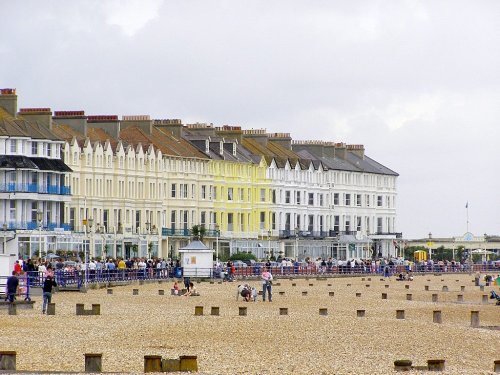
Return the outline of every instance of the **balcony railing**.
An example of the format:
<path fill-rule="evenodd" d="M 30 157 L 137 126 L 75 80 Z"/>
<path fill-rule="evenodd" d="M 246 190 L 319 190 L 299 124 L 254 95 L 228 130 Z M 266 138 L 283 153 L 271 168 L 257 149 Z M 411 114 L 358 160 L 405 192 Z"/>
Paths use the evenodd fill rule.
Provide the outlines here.
<path fill-rule="evenodd" d="M 395 236 L 398 239 L 402 238 L 402 232 L 386 232 L 378 231 L 372 234 L 375 235 L 391 236 Z"/>
<path fill-rule="evenodd" d="M 299 231 L 293 230 L 280 230 L 278 235 L 280 239 L 299 238 L 309 238 L 320 239 L 328 237 L 333 237 L 336 235 L 332 235 L 332 231 L 309 231 L 297 230 Z"/>
<path fill-rule="evenodd" d="M 192 235 L 190 229 L 184 229 L 166 228 L 162 228 L 162 236 L 172 236 L 189 237 Z"/>
<path fill-rule="evenodd" d="M 34 221 L 30 222 L 22 221 L 10 221 L 6 223 L 8 230 L 38 230 L 38 222 Z M 65 232 L 71 230 L 70 225 L 64 223 L 46 222 L 42 224 L 42 230 L 49 230 L 51 231 L 57 228 L 62 228 Z"/>
<path fill-rule="evenodd" d="M 70 187 L 62 185 L 45 185 L 33 184 L 11 183 L 0 183 L 0 193 L 5 192 L 16 192 L 37 193 L 46 194 L 67 195 L 71 195 Z"/>
<path fill-rule="evenodd" d="M 166 228 L 162 228 L 162 236 L 172 236 L 189 237 L 193 236 L 192 231 L 191 229 L 184 229 Z M 221 236 L 221 232 L 216 230 L 210 230 L 206 229 L 203 236 L 206 238 L 214 238 L 219 237 Z"/>

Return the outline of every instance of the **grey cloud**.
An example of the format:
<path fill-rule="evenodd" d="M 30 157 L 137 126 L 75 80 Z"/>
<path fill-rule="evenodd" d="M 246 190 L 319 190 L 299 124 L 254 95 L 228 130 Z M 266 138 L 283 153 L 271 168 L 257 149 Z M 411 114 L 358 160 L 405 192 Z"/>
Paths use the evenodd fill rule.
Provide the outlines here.
<path fill-rule="evenodd" d="M 500 5 L 497 1 L 309 1 L 241 2 L 227 1 L 151 2 L 144 5 L 139 22 L 133 23 L 134 8 L 127 8 L 117 22 L 109 19 L 115 2 L 88 1 L 6 2 L 2 10 L 10 16 L 2 20 L 3 29 L 16 30 L 0 39 L 0 86 L 18 88 L 21 106 L 50 106 L 55 109 L 84 109 L 90 114 L 150 114 L 154 117 L 201 121 L 289 132 L 297 139 L 317 138 L 365 144 L 367 154 L 400 173 L 399 206 L 399 229 L 410 237 L 423 236 L 430 230 L 437 235 L 458 235 L 464 231 L 461 208 L 469 199 L 474 232 L 499 233 L 499 221 L 490 207 L 497 207 L 498 180 L 494 171 L 499 162 L 496 150 L 500 95 L 500 25 L 498 21 Z M 133 31 L 124 32 L 127 25 L 133 25 Z M 139 8 L 143 2 L 131 2 Z M 20 19 L 33 21 L 20 24 Z"/>

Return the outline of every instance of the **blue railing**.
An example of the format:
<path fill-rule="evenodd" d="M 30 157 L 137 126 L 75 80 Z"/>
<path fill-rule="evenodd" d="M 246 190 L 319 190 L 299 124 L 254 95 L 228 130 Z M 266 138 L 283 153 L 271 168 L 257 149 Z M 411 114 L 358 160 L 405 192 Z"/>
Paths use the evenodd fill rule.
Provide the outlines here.
<path fill-rule="evenodd" d="M 252 277 L 259 278 L 264 266 L 261 262 L 251 266 L 230 268 L 223 266 L 211 268 L 185 269 L 178 267 L 169 267 L 160 269 L 150 268 L 139 270 L 129 268 L 108 270 L 104 268 L 93 270 L 86 272 L 76 269 L 65 271 L 61 269 L 53 271 L 55 279 L 59 287 L 71 286 L 82 287 L 86 282 L 89 284 L 103 282 L 131 282 L 137 280 L 160 280 L 180 278 L 187 276 L 195 278 L 218 278 L 228 281 L 233 281 L 237 278 L 245 277 Z M 379 275 L 385 277 L 383 267 L 368 265 L 347 266 L 329 265 L 321 267 L 315 264 L 294 263 L 293 265 L 285 266 L 273 263 L 270 270 L 274 277 L 305 277 L 309 276 L 330 277 L 337 275 L 360 276 Z M 459 264 L 454 266 L 442 267 L 432 266 L 423 270 L 412 267 L 413 274 L 439 272 L 440 274 L 451 273 L 465 273 L 474 272 L 499 274 L 500 267 L 493 264 L 479 264 L 467 265 Z M 30 287 L 42 287 L 47 273 L 35 271 L 25 273 L 19 276 L 20 284 L 20 291 L 18 298 L 30 299 Z M 404 274 L 408 269 L 404 265 L 390 266 L 390 275 Z M 4 292 L 7 277 L 0 277 L 0 294 Z M 488 285 L 484 278 L 476 278 L 476 285 Z"/>
<path fill-rule="evenodd" d="M 192 233 L 190 229 L 180 229 L 166 228 L 162 228 L 162 236 L 181 236 L 188 237 L 192 235 Z"/>
<path fill-rule="evenodd" d="M 89 283 L 117 281 L 158 280 L 181 278 L 185 276 L 197 278 L 220 278 L 231 281 L 236 278 L 247 277 L 260 277 L 261 273 L 265 266 L 263 263 L 257 263 L 250 266 L 235 267 L 231 269 L 224 266 L 209 268 L 188 269 L 179 267 L 170 267 L 159 269 L 153 267 L 139 270 L 128 268 L 107 270 L 103 264 L 100 269 L 85 271 L 74 269 L 66 271 L 55 269 L 54 275 L 59 286 L 66 286 L 71 285 L 81 287 L 85 282 Z M 368 264 L 362 264 L 353 266 L 347 265 L 329 265 L 323 266 L 312 263 L 297 262 L 288 265 L 272 262 L 270 269 L 271 273 L 276 277 L 330 276 L 341 275 L 347 276 L 366 275 L 376 275 L 385 276 L 385 267 Z M 456 264 L 458 265 L 445 267 L 439 266 L 433 266 L 422 269 L 414 266 L 409 269 L 403 265 L 397 265 L 389 266 L 388 275 L 397 275 L 411 270 L 413 274 L 436 273 L 444 274 L 449 273 L 489 272 L 496 275 L 500 270 L 499 266 L 484 264 Z M 46 275 L 38 272 L 31 272 L 27 277 L 28 286 L 41 286 Z"/>
<path fill-rule="evenodd" d="M 29 222 L 23 221 L 11 221 L 6 223 L 8 230 L 38 230 L 38 222 L 34 221 Z M 56 228 L 61 228 L 66 231 L 70 230 L 70 224 L 50 222 L 48 223 L 42 223 L 42 230 L 53 230 Z"/>
<path fill-rule="evenodd" d="M 11 183 L 0 183 L 0 192 L 19 192 L 36 193 L 49 194 L 66 195 L 70 195 L 71 191 L 69 186 L 61 185 L 43 185 L 33 184 Z"/>

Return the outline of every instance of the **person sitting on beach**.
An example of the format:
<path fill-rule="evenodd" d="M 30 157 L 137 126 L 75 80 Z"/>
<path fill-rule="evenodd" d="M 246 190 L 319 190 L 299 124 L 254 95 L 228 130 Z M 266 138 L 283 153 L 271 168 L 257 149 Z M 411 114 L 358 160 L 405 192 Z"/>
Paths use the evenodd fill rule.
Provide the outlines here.
<path fill-rule="evenodd" d="M 172 289 L 173 289 L 174 296 L 175 295 L 179 295 L 179 287 L 177 281 L 175 281 Z"/>
<path fill-rule="evenodd" d="M 396 281 L 404 281 L 405 279 L 405 278 L 402 273 L 399 273 L 398 277 L 397 277 Z"/>
<path fill-rule="evenodd" d="M 198 294 L 194 285 L 191 281 L 189 284 L 189 288 L 183 296 L 197 296 L 200 294 Z"/>

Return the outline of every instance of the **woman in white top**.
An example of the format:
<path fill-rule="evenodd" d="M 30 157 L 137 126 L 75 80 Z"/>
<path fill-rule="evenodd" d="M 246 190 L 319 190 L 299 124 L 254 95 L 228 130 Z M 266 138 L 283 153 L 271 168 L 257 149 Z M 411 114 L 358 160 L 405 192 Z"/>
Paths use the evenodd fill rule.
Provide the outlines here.
<path fill-rule="evenodd" d="M 263 285 L 263 300 L 265 303 L 266 297 L 266 291 L 268 294 L 268 298 L 269 302 L 272 302 L 272 283 L 273 277 L 269 270 L 265 267 L 264 271 L 261 276 Z"/>

